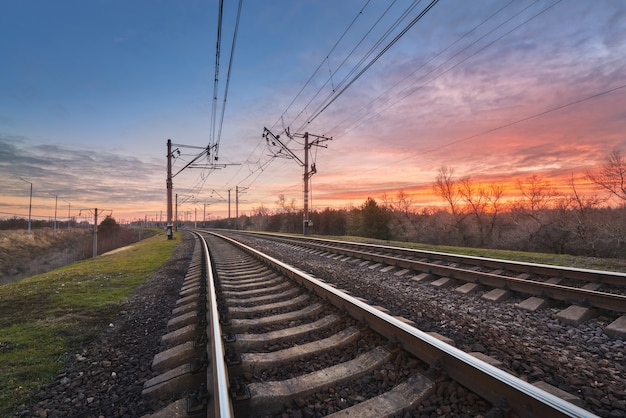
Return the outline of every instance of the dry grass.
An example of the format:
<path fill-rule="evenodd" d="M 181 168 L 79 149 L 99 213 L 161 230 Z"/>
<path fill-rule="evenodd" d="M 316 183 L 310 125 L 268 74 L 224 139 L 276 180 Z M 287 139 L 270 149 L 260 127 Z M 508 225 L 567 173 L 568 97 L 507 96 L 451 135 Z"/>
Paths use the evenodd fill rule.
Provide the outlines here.
<path fill-rule="evenodd" d="M 34 230 L 29 235 L 26 230 L 8 231 L 4 230 L 0 231 L 0 285 L 26 277 L 45 272 L 81 259 L 85 257 L 85 248 L 89 246 L 92 238 L 91 231 L 83 229 L 59 230 L 42 229 Z"/>
<path fill-rule="evenodd" d="M 30 234 L 25 230 L 0 230 L 0 286 L 26 277 L 47 272 L 73 262 L 92 257 L 93 253 L 93 240 L 92 229 L 64 229 L 55 231 L 50 229 L 35 229 Z M 101 254 L 162 232 L 158 230 L 138 230 L 120 227 L 113 230 L 98 232 L 98 253 Z"/>

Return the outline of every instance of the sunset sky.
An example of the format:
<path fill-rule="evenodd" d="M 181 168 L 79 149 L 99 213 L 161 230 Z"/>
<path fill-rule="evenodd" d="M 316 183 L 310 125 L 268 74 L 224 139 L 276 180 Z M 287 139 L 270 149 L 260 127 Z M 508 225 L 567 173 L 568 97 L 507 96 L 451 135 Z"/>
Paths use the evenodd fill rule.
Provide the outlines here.
<path fill-rule="evenodd" d="M 301 0 L 243 1 L 232 61 L 231 56 L 238 1 L 224 1 L 216 101 L 214 95 L 219 2 L 205 0 L 24 0 L 1 2 L 0 21 L 0 218 L 28 215 L 30 181 L 33 185 L 33 218 L 53 217 L 56 198 L 59 218 L 85 216 L 96 207 L 120 219 L 166 218 L 166 139 L 183 145 L 173 162 L 176 173 L 209 145 L 219 143 L 219 150 L 174 177 L 174 192 L 178 194 L 179 214 L 197 210 L 199 221 L 205 207 L 210 218 L 227 216 L 229 188 L 235 213 L 235 189 L 240 188 L 239 212 L 249 214 L 260 205 L 275 211 L 279 194 L 303 207 L 302 167 L 262 137 L 265 126 L 303 161 L 302 133 L 333 137 L 310 151 L 318 172 L 312 178 L 312 206 L 316 209 L 360 206 L 368 196 L 376 199 L 402 191 L 415 194 L 416 203 L 425 207 L 443 203 L 430 190 L 441 166 L 479 182 L 510 184 L 536 174 L 557 184 L 573 176 L 581 181 L 585 169 L 597 167 L 612 150 L 626 151 L 626 1 L 592 1 L 488 1 L 442 0 L 426 11 L 431 1 Z M 515 195 L 514 186 L 507 186 L 506 194 Z"/>

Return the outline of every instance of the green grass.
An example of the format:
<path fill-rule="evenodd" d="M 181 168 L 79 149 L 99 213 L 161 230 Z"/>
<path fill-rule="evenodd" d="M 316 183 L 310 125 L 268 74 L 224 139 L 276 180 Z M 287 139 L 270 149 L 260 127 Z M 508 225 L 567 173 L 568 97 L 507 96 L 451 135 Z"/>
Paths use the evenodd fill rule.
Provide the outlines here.
<path fill-rule="evenodd" d="M 165 240 L 163 233 L 135 244 L 130 249 L 96 258 L 78 262 L 50 272 L 28 278 L 0 287 L 0 416 L 9 416 L 20 405 L 28 401 L 41 385 L 51 381 L 61 367 L 64 355 L 89 342 L 107 327 L 108 323 L 122 310 L 125 302 L 138 285 L 142 283 L 171 257 L 174 246 L 182 237 L 181 233 L 177 233 L 174 240 Z"/>

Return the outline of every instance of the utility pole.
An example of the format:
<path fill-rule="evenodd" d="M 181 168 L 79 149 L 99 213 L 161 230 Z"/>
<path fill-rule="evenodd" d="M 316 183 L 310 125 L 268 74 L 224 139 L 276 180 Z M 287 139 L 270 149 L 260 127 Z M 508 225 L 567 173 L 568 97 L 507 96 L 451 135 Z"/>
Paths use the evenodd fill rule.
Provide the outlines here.
<path fill-rule="evenodd" d="M 98 223 L 98 214 L 103 211 L 102 208 L 99 212 L 99 208 L 94 208 L 96 209 L 93 209 L 94 216 L 93 237 L 93 258 L 97 257 L 97 250 L 98 246 L 97 245 Z M 93 210 L 91 209 L 81 209 L 79 215 L 80 217 L 81 215 L 83 210 L 91 212 Z M 112 214 L 112 210 L 108 209 L 103 210 L 106 211 L 110 211 Z"/>
<path fill-rule="evenodd" d="M 238 205 L 239 201 L 238 196 L 239 198 L 239 193 L 244 191 L 248 189 L 248 187 L 239 188 L 239 186 L 236 186 L 236 228 L 238 231 L 239 227 L 239 216 Z"/>
<path fill-rule="evenodd" d="M 173 187 L 172 180 L 172 166 L 171 162 L 172 158 L 172 144 L 171 139 L 167 139 L 167 178 L 166 182 L 167 192 L 167 234 L 167 239 L 173 239 L 172 228 L 172 217 L 173 213 L 172 208 L 172 191 Z"/>
<path fill-rule="evenodd" d="M 231 190 L 233 189 L 228 189 L 228 224 L 229 230 L 231 227 Z"/>
<path fill-rule="evenodd" d="M 30 191 L 29 210 L 28 229 L 28 234 L 32 233 L 31 232 L 31 223 L 32 203 L 32 194 L 33 186 L 32 182 L 26 180 L 22 178 L 20 178 L 21 180 L 30 184 Z"/>
<path fill-rule="evenodd" d="M 172 239 L 171 228 L 172 230 L 172 194 L 173 184 L 172 179 L 181 172 L 187 168 L 215 169 L 224 168 L 229 165 L 240 165 L 238 164 L 217 164 L 214 162 L 210 162 L 206 163 L 200 162 L 202 158 L 207 157 L 207 161 L 213 149 L 217 154 L 217 145 L 211 145 L 203 147 L 179 144 L 173 144 L 169 138 L 167 144 L 167 178 L 166 182 L 167 190 L 168 218 L 168 239 Z M 180 148 L 191 148 L 203 150 L 184 166 L 172 175 L 172 160 L 175 154 L 180 157 L 181 153 Z M 172 151 L 172 146 L 179 147 Z M 214 155 L 214 160 L 217 161 L 217 155 Z M 176 222 L 178 221 L 176 212 Z"/>
<path fill-rule="evenodd" d="M 303 135 L 297 134 L 290 135 L 287 130 L 287 134 L 291 139 L 295 136 L 304 138 L 304 162 L 283 143 L 280 140 L 280 135 L 274 135 L 269 129 L 264 128 L 263 136 L 270 145 L 280 147 L 280 150 L 273 156 L 277 157 L 284 150 L 287 158 L 295 160 L 304 170 L 303 180 L 304 182 L 304 198 L 303 235 L 307 235 L 308 229 L 312 224 L 309 218 L 309 186 L 310 178 L 318 171 L 313 163 L 309 168 L 309 151 L 312 146 L 317 146 L 327 148 L 327 145 L 321 145 L 321 143 L 333 139 L 323 136 L 310 134 L 306 131 Z M 309 136 L 316 138 L 309 143 Z"/>
<path fill-rule="evenodd" d="M 94 224 L 93 245 L 93 258 L 97 257 L 97 240 L 98 220 L 98 210 L 99 209 L 95 208 L 94 215 Z"/>
<path fill-rule="evenodd" d="M 203 221 L 203 227 L 206 227 L 206 209 L 207 205 L 208 205 L 210 204 L 204 203 Z"/>
<path fill-rule="evenodd" d="M 58 230 L 57 229 L 57 213 L 58 197 L 59 196 L 55 195 L 55 209 L 54 226 L 54 231 Z"/>
<path fill-rule="evenodd" d="M 308 132 L 305 132 L 304 137 L 305 144 L 304 147 L 304 173 L 303 177 L 304 183 L 304 208 L 303 231 L 303 235 L 307 235 L 309 224 L 308 204 L 309 202 L 309 179 L 312 174 L 309 174 L 309 144 L 308 142 L 309 136 Z"/>

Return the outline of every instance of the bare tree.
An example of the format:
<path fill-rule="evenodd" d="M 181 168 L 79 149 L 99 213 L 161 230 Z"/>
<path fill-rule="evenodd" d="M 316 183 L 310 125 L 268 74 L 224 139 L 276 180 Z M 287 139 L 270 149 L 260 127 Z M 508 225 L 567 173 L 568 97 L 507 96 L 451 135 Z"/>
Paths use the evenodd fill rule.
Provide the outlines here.
<path fill-rule="evenodd" d="M 607 156 L 605 162 L 597 171 L 589 170 L 586 171 L 587 178 L 601 188 L 607 191 L 612 195 L 622 200 L 626 201 L 626 158 L 619 150 L 615 150 Z"/>
<path fill-rule="evenodd" d="M 518 180 L 517 185 L 520 192 L 521 196 L 516 203 L 514 210 L 518 227 L 520 227 L 520 232 L 525 229 L 525 236 L 521 237 L 524 243 L 523 250 L 540 250 L 547 248 L 561 250 L 563 238 L 561 233 L 555 229 L 558 218 L 550 209 L 557 208 L 559 195 L 553 188 L 549 181 L 536 175 L 533 175 L 523 180 Z"/>
<path fill-rule="evenodd" d="M 473 183 L 469 177 L 465 177 L 459 181 L 459 186 L 457 189 L 459 194 L 466 203 L 468 209 L 471 213 L 478 230 L 479 241 L 479 245 L 483 246 L 485 241 L 484 222 L 484 218 L 486 203 L 485 193 L 482 187 Z"/>
<path fill-rule="evenodd" d="M 592 222 L 593 214 L 603 201 L 597 195 L 588 196 L 584 196 L 577 190 L 574 176 L 572 173 L 569 183 L 572 193 L 569 199 L 572 208 L 574 223 L 571 228 L 580 242 L 582 246 L 588 246 L 590 254 L 588 255 L 596 256 L 596 244 L 595 242 L 598 238 L 597 231 Z"/>
<path fill-rule="evenodd" d="M 453 215 L 456 215 L 459 211 L 459 205 L 460 195 L 458 192 L 456 182 L 453 177 L 454 173 L 454 169 L 444 166 L 439 169 L 435 182 L 432 187 L 433 189 L 433 193 L 446 201 L 450 207 Z"/>
<path fill-rule="evenodd" d="M 391 212 L 393 219 L 393 228 L 405 239 L 409 239 L 416 238 L 418 234 L 417 228 L 413 222 L 414 215 L 413 210 L 414 200 L 412 196 L 403 190 L 399 190 L 394 196 L 393 198 L 384 193 L 381 197 L 385 207 Z"/>
<path fill-rule="evenodd" d="M 411 212 L 412 214 L 412 207 L 414 203 L 414 199 L 408 194 L 403 190 L 399 190 L 396 195 L 396 206 L 407 218 Z"/>
<path fill-rule="evenodd" d="M 497 226 L 499 222 L 500 213 L 502 212 L 502 206 L 501 201 L 505 191 L 505 187 L 500 184 L 492 184 L 488 186 L 486 198 L 488 202 L 488 236 L 492 239 Z"/>
<path fill-rule="evenodd" d="M 549 181 L 536 175 L 532 175 L 523 181 L 519 180 L 517 181 L 517 185 L 522 195 L 519 201 L 519 204 L 530 217 L 538 221 L 538 216 L 541 211 L 550 208 L 558 194 L 553 188 Z"/>
<path fill-rule="evenodd" d="M 460 202 L 462 196 L 459 190 L 459 186 L 453 176 L 454 169 L 443 166 L 439 171 L 435 182 L 432 186 L 434 194 L 444 199 L 448 204 L 451 210 L 454 221 L 454 226 L 457 232 L 459 238 L 464 245 L 467 245 L 469 238 L 466 233 L 466 220 L 468 213 L 463 212 L 463 208 Z"/>
<path fill-rule="evenodd" d="M 500 211 L 500 200 L 504 193 L 504 187 L 501 185 L 493 184 L 489 186 L 485 186 L 473 183 L 469 177 L 460 180 L 460 184 L 458 191 L 465 201 L 476 223 L 479 235 L 479 245 L 483 246 L 487 243 L 487 239 L 491 240 L 497 222 L 497 218 Z"/>
<path fill-rule="evenodd" d="M 296 206 L 295 208 L 296 202 L 292 197 L 291 201 L 287 202 L 287 201 L 284 194 L 279 194 L 278 199 L 276 203 L 281 213 L 292 213 L 296 211 Z"/>
<path fill-rule="evenodd" d="M 271 214 L 270 210 L 266 208 L 262 203 L 259 207 L 253 207 L 252 212 L 253 212 L 252 219 L 253 224 L 256 230 L 266 230 L 269 218 Z"/>

